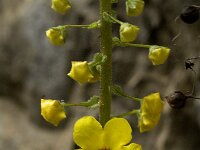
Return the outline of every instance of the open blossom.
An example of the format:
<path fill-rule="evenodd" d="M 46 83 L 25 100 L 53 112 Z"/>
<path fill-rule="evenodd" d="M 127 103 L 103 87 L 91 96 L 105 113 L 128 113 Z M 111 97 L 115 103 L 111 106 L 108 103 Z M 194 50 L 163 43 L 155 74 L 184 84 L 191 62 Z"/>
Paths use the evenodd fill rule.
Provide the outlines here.
<path fill-rule="evenodd" d="M 52 0 L 52 3 L 51 8 L 55 11 L 61 14 L 65 14 L 71 7 L 71 5 L 69 1 L 67 0 Z"/>
<path fill-rule="evenodd" d="M 161 99 L 159 93 L 153 93 L 149 95 L 144 97 L 141 103 L 141 107 L 140 110 L 141 112 L 139 118 L 138 126 L 140 130 L 140 132 L 143 132 L 148 131 L 152 129 L 157 125 L 160 118 L 161 113 L 163 109 L 164 103 Z"/>
<path fill-rule="evenodd" d="M 123 118 L 113 118 L 106 123 L 103 129 L 101 125 L 94 117 L 90 116 L 86 116 L 79 119 L 76 123 L 75 122 L 73 135 L 74 141 L 80 148 L 79 150 L 130 150 L 142 150 L 141 146 L 135 143 L 127 144 L 131 141 L 132 137 L 132 130 L 127 120 Z"/>
<path fill-rule="evenodd" d="M 167 59 L 169 55 L 170 51 L 170 49 L 166 47 L 160 46 L 151 46 L 149 50 L 149 54 L 148 56 L 153 65 L 159 65 L 165 63 L 165 62 Z"/>
<path fill-rule="evenodd" d="M 66 115 L 63 107 L 58 100 L 45 99 L 41 99 L 41 114 L 46 121 L 54 125 L 55 126 L 57 126 L 60 122 L 61 121 L 66 118 Z"/>
<path fill-rule="evenodd" d="M 92 72 L 91 72 L 87 61 L 72 61 L 72 66 L 70 72 L 69 71 L 68 76 L 75 80 L 76 81 L 81 84 L 88 82 L 94 82 L 98 81 L 99 78 L 92 74 Z"/>
<path fill-rule="evenodd" d="M 138 34 L 139 30 L 140 29 L 136 26 L 128 23 L 123 23 L 120 27 L 120 38 L 121 42 L 133 42 L 136 38 Z"/>

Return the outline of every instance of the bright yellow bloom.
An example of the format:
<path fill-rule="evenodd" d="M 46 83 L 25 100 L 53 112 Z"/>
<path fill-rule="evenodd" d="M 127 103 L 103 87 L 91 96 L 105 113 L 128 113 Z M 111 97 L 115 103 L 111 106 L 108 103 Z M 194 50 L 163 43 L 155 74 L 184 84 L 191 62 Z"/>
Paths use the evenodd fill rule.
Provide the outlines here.
<path fill-rule="evenodd" d="M 141 111 L 138 124 L 141 133 L 142 132 L 148 131 L 154 128 L 157 124 L 160 118 L 160 115 L 163 108 L 164 102 L 161 100 L 160 95 L 159 93 L 153 93 L 143 98 L 142 103 L 141 101 L 141 106 L 140 111 Z"/>
<path fill-rule="evenodd" d="M 139 31 L 139 28 L 137 26 L 127 23 L 123 23 L 120 27 L 120 38 L 121 42 L 131 42 L 135 40 Z"/>
<path fill-rule="evenodd" d="M 57 126 L 60 122 L 61 121 L 66 118 L 66 115 L 63 107 L 58 100 L 53 100 L 49 99 L 47 100 L 45 99 L 41 99 L 41 114 L 46 121 L 49 122 L 55 126 Z"/>
<path fill-rule="evenodd" d="M 57 12 L 61 14 L 65 14 L 71 7 L 71 5 L 69 1 L 67 0 L 52 0 L 52 3 L 51 8 Z"/>
<path fill-rule="evenodd" d="M 126 12 L 128 16 L 138 16 L 142 13 L 144 8 L 144 4 L 145 4 L 143 0 L 127 0 L 126 3 Z"/>
<path fill-rule="evenodd" d="M 151 46 L 149 50 L 149 54 L 148 56 L 151 61 L 153 64 L 154 65 L 159 65 L 165 63 L 165 62 L 167 59 L 169 55 L 170 51 L 170 49 L 166 47 L 158 46 Z"/>
<path fill-rule="evenodd" d="M 99 78 L 93 75 L 89 68 L 88 62 L 86 61 L 72 61 L 72 66 L 70 72 L 68 73 L 68 77 L 69 76 L 76 81 L 81 84 L 88 82 L 94 82 L 98 81 Z"/>
<path fill-rule="evenodd" d="M 65 42 L 65 31 L 63 31 L 60 29 L 54 29 L 52 28 L 46 31 L 46 35 L 50 42 L 54 45 L 63 45 Z"/>
<path fill-rule="evenodd" d="M 132 130 L 127 120 L 123 118 L 114 118 L 110 120 L 105 124 L 104 128 L 103 129 L 101 125 L 94 117 L 90 116 L 86 116 L 79 119 L 76 123 L 75 122 L 73 135 L 74 141 L 81 149 L 86 150 L 141 150 L 141 146 L 135 143 L 127 144 L 131 141 L 132 137 Z"/>

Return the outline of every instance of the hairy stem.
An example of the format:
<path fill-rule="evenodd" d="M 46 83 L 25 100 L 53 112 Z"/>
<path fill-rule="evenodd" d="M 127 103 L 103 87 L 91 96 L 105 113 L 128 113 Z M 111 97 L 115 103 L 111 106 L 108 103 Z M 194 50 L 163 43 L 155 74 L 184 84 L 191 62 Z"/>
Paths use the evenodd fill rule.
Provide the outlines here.
<path fill-rule="evenodd" d="M 101 74 L 100 82 L 101 86 L 100 105 L 100 122 L 103 127 L 110 118 L 111 102 L 112 97 L 111 94 L 112 70 L 112 24 L 104 19 L 103 14 L 106 13 L 111 13 L 111 0 L 100 0 L 100 20 L 101 24 L 100 29 L 101 38 L 100 45 L 100 49 L 103 54 L 107 56 L 106 62 L 102 64 L 101 70 L 100 74 Z"/>

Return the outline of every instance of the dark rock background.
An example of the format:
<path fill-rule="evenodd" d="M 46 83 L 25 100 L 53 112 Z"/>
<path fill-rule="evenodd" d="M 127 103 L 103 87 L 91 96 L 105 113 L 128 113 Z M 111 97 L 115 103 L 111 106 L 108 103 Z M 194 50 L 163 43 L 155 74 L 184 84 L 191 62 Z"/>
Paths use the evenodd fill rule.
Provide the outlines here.
<path fill-rule="evenodd" d="M 61 47 L 52 46 L 45 36 L 45 31 L 50 27 L 62 24 L 87 24 L 98 19 L 98 1 L 88 0 L 81 1 L 77 0 L 72 1 L 73 7 L 67 15 L 63 16 L 57 14 L 50 9 L 50 1 L 44 0 L 23 0 L 19 1 L 5 0 L 0 0 L 0 149 L 11 150 L 54 150 L 73 149 L 72 132 L 73 125 L 76 119 L 84 115 L 97 114 L 97 111 L 77 108 L 70 108 L 68 118 L 59 128 L 54 128 L 43 120 L 40 115 L 40 98 L 62 99 L 74 103 L 82 100 L 86 100 L 91 96 L 98 93 L 98 84 L 88 84 L 81 86 L 65 76 L 71 67 L 70 60 L 91 60 L 92 55 L 98 51 L 98 47 L 99 33 L 95 30 L 91 31 L 79 29 L 71 29 L 68 34 L 67 43 Z M 200 21 L 194 24 L 190 25 L 185 24 L 179 20 L 175 23 L 174 19 L 178 16 L 184 6 L 193 4 L 200 5 L 200 0 L 175 0 L 171 1 L 159 0 L 146 0 L 146 5 L 144 13 L 140 17 L 132 18 L 125 17 L 125 8 L 124 1 L 120 1 L 115 7 L 118 11 L 118 15 L 121 20 L 130 22 L 140 26 L 141 30 L 136 43 L 141 43 L 162 45 L 170 47 L 172 51 L 166 64 L 154 67 L 147 58 L 148 50 L 135 48 L 115 48 L 113 51 L 113 82 L 120 85 L 129 93 L 137 97 L 142 97 L 152 92 L 160 91 L 163 97 L 175 90 L 181 90 L 184 92 L 192 91 L 193 75 L 191 71 L 186 71 L 184 67 L 184 60 L 189 57 L 199 56 L 200 38 Z M 200 100 L 188 101 L 185 107 L 180 110 L 172 110 L 166 103 L 159 125 L 152 131 L 141 135 L 138 131 L 135 116 L 128 117 L 133 126 L 134 141 L 143 145 L 143 150 L 197 150 L 200 142 Z M 122 112 L 139 107 L 123 98 L 114 97 L 113 104 L 113 114 Z M 200 66 L 197 60 L 194 68 L 197 74 L 197 79 L 195 89 L 195 96 L 200 96 L 199 70 Z M 118 35 L 118 26 L 114 25 L 113 29 L 114 35 Z M 172 43 L 172 39 L 181 31 L 181 36 Z"/>

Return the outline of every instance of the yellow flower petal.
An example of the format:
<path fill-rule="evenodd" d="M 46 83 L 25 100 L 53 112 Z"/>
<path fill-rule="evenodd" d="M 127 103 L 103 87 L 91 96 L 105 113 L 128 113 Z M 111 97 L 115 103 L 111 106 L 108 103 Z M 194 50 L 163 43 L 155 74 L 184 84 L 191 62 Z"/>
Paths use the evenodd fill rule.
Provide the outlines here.
<path fill-rule="evenodd" d="M 97 150 L 100 148 L 98 147 L 103 147 L 102 138 L 103 130 L 101 125 L 94 117 L 90 116 L 87 116 L 83 117 L 76 122 L 74 126 L 74 133 L 73 131 L 74 142 L 83 149 L 86 150 Z"/>
<path fill-rule="evenodd" d="M 166 47 L 158 46 L 151 46 L 149 50 L 149 54 L 148 56 L 153 65 L 157 65 L 164 64 L 168 57 L 170 52 L 170 49 Z"/>
<path fill-rule="evenodd" d="M 49 100 L 41 99 L 41 114 L 44 118 L 47 121 L 56 126 L 61 122 L 59 121 L 61 121 L 66 118 L 66 115 L 62 106 L 59 101 L 55 100 Z"/>
<path fill-rule="evenodd" d="M 59 46 L 59 45 L 63 45 L 65 42 L 64 31 L 62 31 L 58 29 L 50 29 L 46 31 L 46 35 L 49 40 L 51 43 L 51 44 Z"/>
<path fill-rule="evenodd" d="M 91 82 L 94 77 L 91 72 L 89 68 L 88 63 L 87 61 L 72 61 L 72 66 L 70 72 L 68 73 L 68 77 L 69 76 L 73 79 L 81 84 L 88 82 Z"/>
<path fill-rule="evenodd" d="M 131 42 L 135 40 L 139 31 L 139 28 L 137 26 L 127 23 L 123 23 L 120 27 L 120 38 L 121 42 Z"/>
<path fill-rule="evenodd" d="M 104 127 L 104 142 L 106 146 L 113 150 L 117 149 L 121 149 L 122 146 L 128 144 L 132 138 L 132 130 L 127 120 L 123 118 L 114 118 L 110 120 L 109 120 Z"/>
<path fill-rule="evenodd" d="M 145 4 L 143 0 L 127 0 L 126 3 L 126 12 L 128 16 L 138 16 L 142 13 L 144 8 L 144 4 Z"/>
<path fill-rule="evenodd" d="M 148 131 L 154 128 L 157 124 L 160 118 L 160 115 L 162 111 L 164 104 L 165 103 L 161 100 L 160 95 L 159 93 L 153 93 L 143 98 L 140 110 L 141 110 L 141 113 L 140 118 L 138 123 L 139 123 L 138 125 L 140 129 L 140 132 L 143 132 Z"/>
<path fill-rule="evenodd" d="M 52 4 L 51 8 L 55 11 L 61 14 L 65 14 L 71 7 L 71 5 L 69 1 L 67 0 L 52 0 Z"/>
<path fill-rule="evenodd" d="M 122 150 L 142 150 L 142 149 L 141 145 L 134 143 L 132 143 L 127 146 L 123 146 Z"/>

